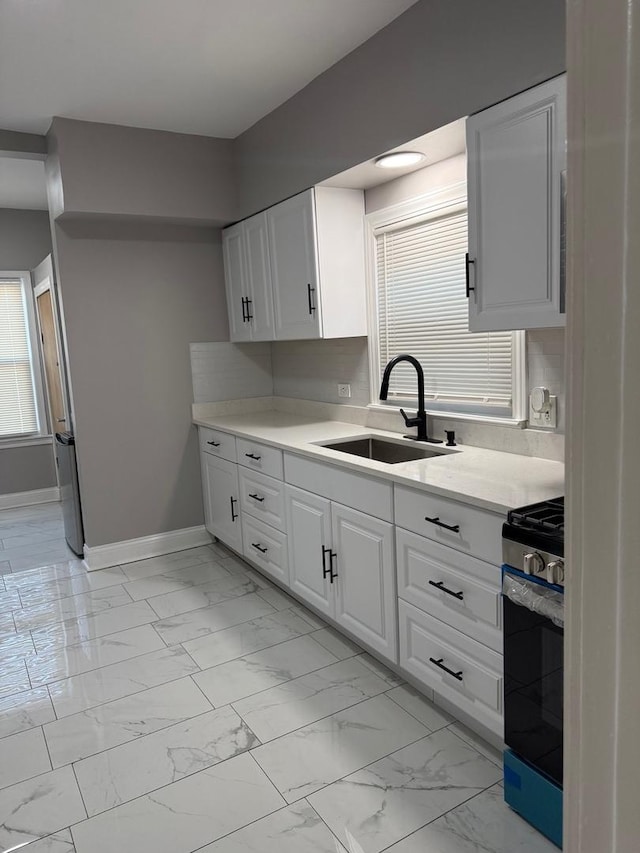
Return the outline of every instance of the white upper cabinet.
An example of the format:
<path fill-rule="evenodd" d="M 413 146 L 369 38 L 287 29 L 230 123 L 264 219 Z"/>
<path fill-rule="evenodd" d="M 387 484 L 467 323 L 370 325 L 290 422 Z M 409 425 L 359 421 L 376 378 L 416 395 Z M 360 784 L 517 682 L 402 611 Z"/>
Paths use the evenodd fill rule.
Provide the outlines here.
<path fill-rule="evenodd" d="M 321 307 L 318 298 L 318 277 L 316 253 L 314 191 L 310 190 L 285 201 L 267 211 L 276 335 L 277 339 L 321 338 Z"/>
<path fill-rule="evenodd" d="M 274 336 L 272 292 L 266 214 L 262 213 L 223 230 L 223 253 L 225 272 L 225 281 L 230 329 L 231 341 L 253 341 L 272 340 Z"/>
<path fill-rule="evenodd" d="M 251 218 L 224 230 L 223 241 L 226 287 L 232 341 L 313 339 L 361 336 L 367 335 L 364 239 L 364 196 L 360 190 L 316 187 L 299 194 Z"/>
<path fill-rule="evenodd" d="M 490 331 L 564 326 L 563 213 L 564 176 L 566 167 L 566 76 L 560 76 L 467 119 L 469 254 L 467 269 L 469 289 L 469 326 L 471 331 Z"/>

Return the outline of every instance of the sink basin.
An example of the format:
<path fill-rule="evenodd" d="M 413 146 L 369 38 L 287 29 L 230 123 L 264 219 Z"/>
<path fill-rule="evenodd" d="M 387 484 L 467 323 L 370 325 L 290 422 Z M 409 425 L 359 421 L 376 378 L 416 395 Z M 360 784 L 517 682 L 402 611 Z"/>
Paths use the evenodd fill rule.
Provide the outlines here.
<path fill-rule="evenodd" d="M 450 451 L 437 450 L 423 445 L 411 444 L 396 442 L 379 438 L 372 438 L 366 437 L 357 439 L 321 444 L 324 448 L 389 464 L 395 464 L 447 455 Z"/>

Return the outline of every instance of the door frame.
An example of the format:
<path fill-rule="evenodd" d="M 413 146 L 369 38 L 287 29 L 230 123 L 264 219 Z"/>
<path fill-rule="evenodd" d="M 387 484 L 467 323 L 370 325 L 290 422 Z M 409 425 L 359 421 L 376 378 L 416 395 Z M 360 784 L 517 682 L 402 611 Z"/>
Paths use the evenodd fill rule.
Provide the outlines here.
<path fill-rule="evenodd" d="M 53 265 L 52 255 L 50 254 L 32 271 L 34 309 L 38 335 L 38 343 L 43 386 L 46 390 L 47 396 L 47 404 L 49 403 L 49 392 L 44 361 L 44 354 L 42 348 L 42 331 L 40 315 L 38 307 L 38 297 L 50 290 L 53 313 L 54 327 L 61 385 L 62 399 L 67 429 L 71 428 L 71 412 L 70 401 L 66 370 L 66 364 L 61 325 L 62 321 Z M 51 433 L 55 435 L 55 424 L 49 423 Z M 47 405 L 47 418 L 51 415 Z"/>

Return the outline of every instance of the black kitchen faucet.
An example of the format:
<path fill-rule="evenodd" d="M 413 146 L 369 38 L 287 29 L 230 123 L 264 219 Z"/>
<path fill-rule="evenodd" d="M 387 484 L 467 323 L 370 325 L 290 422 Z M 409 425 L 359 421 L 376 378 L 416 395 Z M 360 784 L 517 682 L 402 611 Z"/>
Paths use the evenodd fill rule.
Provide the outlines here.
<path fill-rule="evenodd" d="M 424 377 L 423 369 L 419 361 L 414 357 L 408 354 L 401 354 L 392 359 L 385 367 L 379 397 L 382 401 L 387 400 L 390 376 L 392 371 L 397 364 L 405 361 L 413 365 L 416 370 L 418 382 L 418 410 L 415 418 L 409 418 L 401 407 L 400 411 L 407 427 L 418 427 L 417 436 L 410 435 L 405 437 L 420 441 L 435 443 L 442 443 L 442 440 L 429 437 L 427 429 L 427 414 L 425 408 Z"/>

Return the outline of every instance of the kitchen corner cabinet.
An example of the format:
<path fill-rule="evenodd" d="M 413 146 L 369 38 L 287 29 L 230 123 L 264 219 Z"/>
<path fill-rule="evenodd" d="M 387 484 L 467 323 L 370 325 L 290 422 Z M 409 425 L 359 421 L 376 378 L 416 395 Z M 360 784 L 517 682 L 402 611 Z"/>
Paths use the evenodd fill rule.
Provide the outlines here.
<path fill-rule="evenodd" d="M 225 274 L 225 281 L 231 340 L 235 342 L 272 340 L 274 336 L 273 304 L 266 214 L 262 213 L 228 228 L 223 231 L 223 255 Z"/>
<path fill-rule="evenodd" d="M 393 525 L 296 487 L 286 485 L 287 519 L 291 589 L 316 608 L 389 660 L 397 661 L 397 621 Z"/>
<path fill-rule="evenodd" d="M 469 327 L 471 331 L 490 331 L 564 326 L 564 178 L 566 167 L 566 76 L 562 75 L 468 118 L 466 125 L 468 164 L 468 202 L 469 256 L 467 264 L 469 291 Z"/>
<path fill-rule="evenodd" d="M 335 338 L 366 335 L 366 306 L 364 228 L 364 200 L 362 191 L 327 187 L 316 187 L 299 194 L 223 231 L 223 249 L 231 341 Z"/>
<path fill-rule="evenodd" d="M 205 523 L 206 530 L 238 552 L 242 552 L 242 538 L 240 514 L 240 499 L 237 464 L 207 452 L 201 452 L 201 458 Z"/>

